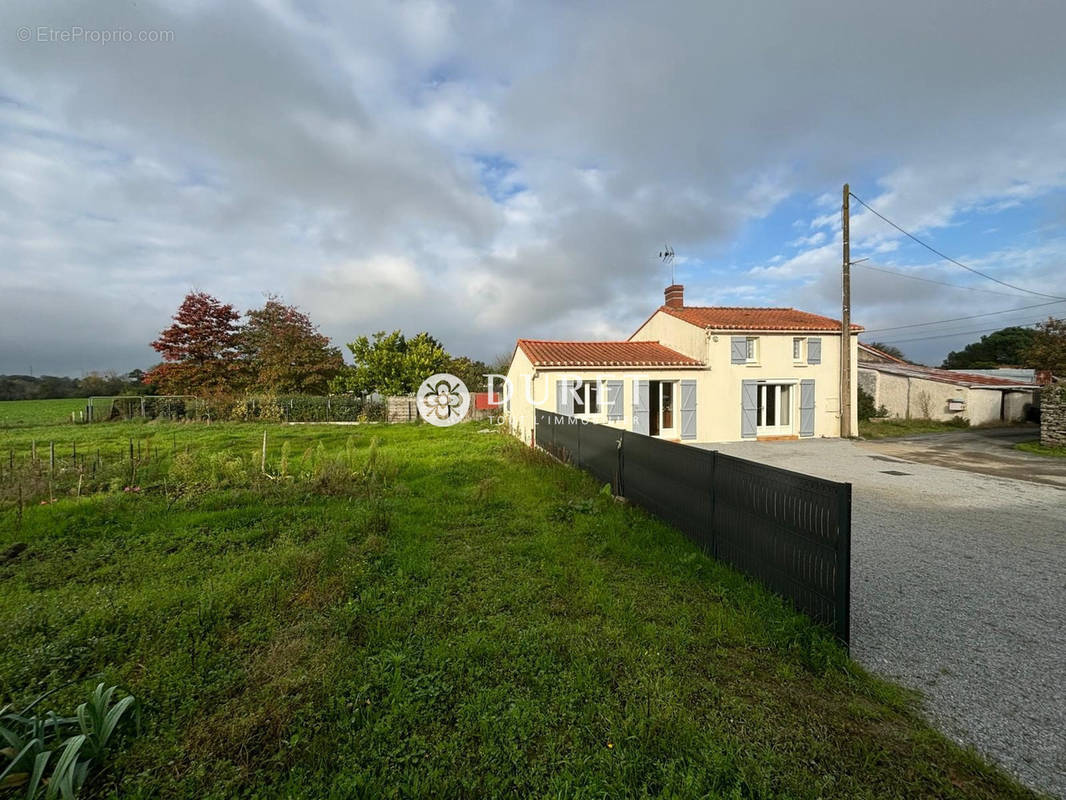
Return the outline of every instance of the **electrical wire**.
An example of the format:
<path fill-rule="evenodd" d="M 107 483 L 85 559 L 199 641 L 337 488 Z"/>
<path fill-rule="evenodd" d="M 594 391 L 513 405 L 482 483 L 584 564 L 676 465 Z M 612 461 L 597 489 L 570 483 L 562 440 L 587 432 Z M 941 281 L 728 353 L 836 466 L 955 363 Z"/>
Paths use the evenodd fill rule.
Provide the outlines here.
<path fill-rule="evenodd" d="M 867 329 L 867 333 L 887 331 L 943 324 L 960 321 L 1001 314 L 1058 304 L 1060 304 L 1066 301 L 1051 301 L 1047 302 L 990 312 L 928 322 L 916 323 L 873 329 Z"/>
<path fill-rule="evenodd" d="M 1066 300 L 1066 297 L 1047 294 L 1024 288 L 999 279 L 968 266 L 936 249 L 886 217 L 849 190 L 849 195 L 876 216 L 915 242 L 942 258 L 970 272 L 1001 285 L 1029 294 L 1059 300 Z"/>
<path fill-rule="evenodd" d="M 881 340 L 881 343 L 888 344 L 900 344 L 909 342 L 922 341 L 983 333 L 992 332 L 1001 330 L 1005 327 L 1019 327 L 1026 328 L 1041 324 L 1045 320 L 1039 320 L 1029 323 L 1017 323 L 1005 326 L 983 329 L 956 332 L 919 337 L 900 339 L 893 339 Z"/>
<path fill-rule="evenodd" d="M 1009 297 L 1021 297 L 1024 296 L 1017 293 L 1011 293 L 982 288 L 950 283 L 922 277 L 881 267 L 878 267 L 863 263 L 853 263 L 853 265 L 863 269 L 867 269 L 918 281 L 959 289 L 998 295 Z"/>

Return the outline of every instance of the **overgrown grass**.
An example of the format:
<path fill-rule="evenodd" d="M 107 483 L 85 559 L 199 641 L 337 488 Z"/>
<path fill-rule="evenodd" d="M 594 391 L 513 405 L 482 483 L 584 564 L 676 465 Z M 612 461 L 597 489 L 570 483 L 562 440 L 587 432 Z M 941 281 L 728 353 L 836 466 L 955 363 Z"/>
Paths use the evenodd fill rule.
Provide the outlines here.
<path fill-rule="evenodd" d="M 262 425 L 116 424 L 87 427 L 20 429 L 0 433 L 0 452 L 26 452 L 31 442 L 76 437 L 80 450 L 127 451 L 129 438 L 154 437 L 137 493 L 107 484 L 73 497 L 71 484 L 43 505 L 0 500 L 0 702 L 23 703 L 48 688 L 81 680 L 56 696 L 57 706 L 74 704 L 96 674 L 136 695 L 142 704 L 144 732 L 89 782 L 96 795 L 120 797 L 770 797 L 1025 797 L 1026 791 L 931 729 L 912 711 L 912 697 L 854 665 L 830 637 L 762 590 L 701 554 L 678 532 L 604 495 L 590 478 L 475 424 L 442 430 L 428 426 L 270 427 L 267 464 L 258 463 Z"/>
<path fill-rule="evenodd" d="M 71 412 L 85 411 L 87 400 L 76 398 L 59 399 L 0 401 L 0 429 L 44 425 L 52 425 L 71 422 Z"/>
<path fill-rule="evenodd" d="M 943 421 L 927 419 L 908 419 L 893 417 L 894 418 L 874 419 L 859 422 L 859 435 L 864 438 L 875 439 L 907 436 L 926 433 L 956 432 L 970 427 L 967 421 L 961 417 L 951 421 Z"/>
<path fill-rule="evenodd" d="M 1038 455 L 1052 457 L 1066 458 L 1066 447 L 1060 447 L 1044 446 L 1038 441 L 1034 441 L 1022 442 L 1015 445 L 1016 449 Z"/>

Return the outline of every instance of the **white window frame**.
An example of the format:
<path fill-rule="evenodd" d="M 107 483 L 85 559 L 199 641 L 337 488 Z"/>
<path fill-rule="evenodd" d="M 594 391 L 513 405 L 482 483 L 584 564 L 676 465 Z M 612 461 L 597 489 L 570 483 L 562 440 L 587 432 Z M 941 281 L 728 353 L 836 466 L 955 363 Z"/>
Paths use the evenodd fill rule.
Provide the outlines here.
<path fill-rule="evenodd" d="M 797 411 L 797 392 L 795 388 L 799 383 L 794 380 L 777 380 L 773 381 L 758 382 L 757 390 L 756 432 L 758 436 L 771 436 L 792 435 L 795 431 Z M 775 400 L 774 407 L 778 418 L 773 422 L 778 423 L 780 419 L 781 399 L 781 387 L 788 387 L 788 424 L 765 425 L 765 414 L 767 407 L 765 400 L 765 392 L 775 391 Z"/>
<path fill-rule="evenodd" d="M 749 336 L 746 339 L 746 354 L 745 363 L 750 364 L 759 364 L 759 337 Z"/>
<path fill-rule="evenodd" d="M 792 342 L 792 356 L 794 364 L 805 364 L 807 361 L 806 345 L 807 341 L 806 337 L 793 337 Z"/>
<path fill-rule="evenodd" d="M 577 398 L 572 398 L 574 401 L 574 416 L 589 417 L 600 416 L 603 412 L 605 396 L 604 384 L 596 380 L 591 380 L 581 379 L 581 385 L 574 390 L 581 398 L 585 410 L 577 412 Z M 588 411 L 590 395 L 589 388 L 595 385 L 596 397 L 597 402 L 595 411 Z"/>

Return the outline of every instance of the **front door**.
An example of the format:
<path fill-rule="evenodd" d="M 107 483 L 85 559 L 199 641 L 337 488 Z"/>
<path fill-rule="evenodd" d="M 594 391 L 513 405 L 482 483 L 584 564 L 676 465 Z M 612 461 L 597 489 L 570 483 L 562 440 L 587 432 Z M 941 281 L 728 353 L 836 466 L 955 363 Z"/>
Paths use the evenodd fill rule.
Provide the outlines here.
<path fill-rule="evenodd" d="M 792 384 L 781 384 L 765 383 L 758 386 L 757 432 L 759 436 L 772 436 L 791 435 L 793 431 L 792 414 L 793 398 Z"/>
<path fill-rule="evenodd" d="M 676 381 L 649 381 L 649 433 L 653 436 L 677 436 L 675 407 Z"/>

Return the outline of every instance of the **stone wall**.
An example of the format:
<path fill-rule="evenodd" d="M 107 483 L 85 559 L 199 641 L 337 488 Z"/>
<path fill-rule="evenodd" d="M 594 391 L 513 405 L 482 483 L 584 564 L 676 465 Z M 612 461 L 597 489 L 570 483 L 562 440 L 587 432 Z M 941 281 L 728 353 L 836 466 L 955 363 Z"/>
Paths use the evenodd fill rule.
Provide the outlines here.
<path fill-rule="evenodd" d="M 1066 384 L 1057 384 L 1044 387 L 1041 392 L 1041 444 L 1050 447 L 1066 447 Z"/>

